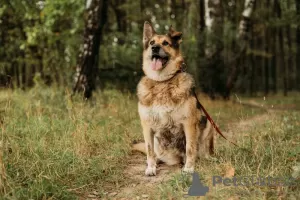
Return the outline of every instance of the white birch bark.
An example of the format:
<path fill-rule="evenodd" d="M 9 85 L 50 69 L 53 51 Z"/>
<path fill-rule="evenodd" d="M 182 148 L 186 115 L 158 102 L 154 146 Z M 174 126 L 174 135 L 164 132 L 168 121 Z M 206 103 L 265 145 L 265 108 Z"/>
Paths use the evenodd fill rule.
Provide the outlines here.
<path fill-rule="evenodd" d="M 255 0 L 245 0 L 244 10 L 243 10 L 242 14 L 242 18 L 239 25 L 238 36 L 238 38 L 243 39 L 247 39 L 247 36 L 249 32 L 250 19 L 254 10 Z"/>
<path fill-rule="evenodd" d="M 207 43 L 205 53 L 208 58 L 212 57 L 216 54 L 221 52 L 219 51 L 222 50 L 222 46 L 223 28 L 223 12 L 221 0 L 205 0 L 205 21 L 207 36 Z"/>
<path fill-rule="evenodd" d="M 245 0 L 244 9 L 242 13 L 242 18 L 239 25 L 237 36 L 237 44 L 234 48 L 233 50 L 235 55 L 237 55 L 234 59 L 234 63 L 230 66 L 232 66 L 230 71 L 231 71 L 227 79 L 226 88 L 227 88 L 227 92 L 229 95 L 231 91 L 234 86 L 238 76 L 240 66 L 243 61 L 247 49 L 250 30 L 251 21 L 251 17 L 253 13 L 254 10 L 255 0 Z"/>
<path fill-rule="evenodd" d="M 212 24 L 214 23 L 214 19 L 210 14 L 210 13 L 213 9 L 213 8 L 209 6 L 209 1 L 211 0 L 205 0 L 205 22 L 207 30 L 209 33 L 212 32 Z"/>
<path fill-rule="evenodd" d="M 89 9 L 92 3 L 92 0 L 87 0 L 86 3 L 86 9 Z"/>
<path fill-rule="evenodd" d="M 87 99 L 91 97 L 92 93 L 96 86 L 95 84 L 97 67 L 99 58 L 100 40 L 102 36 L 102 30 L 107 18 L 107 1 L 97 0 L 88 0 L 86 5 L 87 9 L 87 18 L 85 23 L 84 38 L 83 44 L 77 59 L 76 73 L 74 78 L 74 82 L 73 93 L 83 91 L 84 97 Z"/>

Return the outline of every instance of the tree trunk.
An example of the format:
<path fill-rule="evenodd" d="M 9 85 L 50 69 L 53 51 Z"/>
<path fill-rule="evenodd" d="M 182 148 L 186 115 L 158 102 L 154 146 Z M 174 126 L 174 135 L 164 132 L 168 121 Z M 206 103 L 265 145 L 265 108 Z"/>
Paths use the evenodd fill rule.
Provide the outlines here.
<path fill-rule="evenodd" d="M 200 0 L 199 5 L 200 21 L 200 32 L 202 33 L 204 31 L 205 27 L 205 4 L 204 0 Z"/>
<path fill-rule="evenodd" d="M 199 64 L 196 69 L 196 78 L 198 84 L 199 82 L 200 87 L 203 88 L 204 81 L 203 78 L 202 78 L 205 72 L 204 66 L 205 68 L 205 66 L 203 58 L 205 58 L 205 30 L 205 4 L 204 0 L 200 0 L 198 9 L 199 11 L 200 25 L 198 33 L 197 46 L 198 44 L 197 54 L 198 54 L 197 58 L 197 62 L 202 64 Z"/>
<path fill-rule="evenodd" d="M 219 55 L 223 49 L 223 44 L 222 40 L 223 34 L 223 9 L 222 5 L 221 0 L 205 0 L 205 23 L 209 38 L 208 37 L 209 42 L 207 46 L 206 47 L 206 57 L 211 58 L 212 58 Z"/>
<path fill-rule="evenodd" d="M 143 26 L 145 21 L 146 21 L 147 18 L 146 17 L 145 10 L 146 6 L 146 2 L 144 0 L 140 0 L 140 20 L 138 21 L 140 31 L 141 30 L 143 30 Z"/>
<path fill-rule="evenodd" d="M 283 74 L 283 84 L 284 96 L 287 96 L 287 68 L 285 64 L 285 60 L 284 43 L 283 28 L 281 25 L 278 30 L 279 47 L 280 63 L 281 70 Z M 274 2 L 275 3 L 276 11 L 276 12 L 278 19 L 281 19 L 282 15 L 282 11 L 281 9 L 280 2 L 277 0 L 275 0 Z"/>
<path fill-rule="evenodd" d="M 250 89 L 250 95 L 253 96 L 254 96 L 255 93 L 256 95 L 257 89 L 256 85 L 255 87 L 256 81 L 256 75 L 257 77 L 256 70 L 256 57 L 253 53 L 251 54 L 250 55 L 251 68 Z M 254 36 L 253 29 L 251 32 L 252 38 L 250 43 L 250 47 L 252 50 L 256 49 L 256 38 Z"/>
<path fill-rule="evenodd" d="M 271 53 L 272 55 L 271 62 L 270 66 L 271 65 L 270 71 L 271 75 L 271 88 L 273 93 L 276 94 L 277 92 L 277 58 L 278 60 L 277 53 L 277 35 L 278 29 L 277 27 L 273 25 L 271 29 L 271 36 L 270 34 L 271 40 Z M 276 5 L 277 4 L 273 3 L 273 8 L 272 15 L 275 15 L 276 17 L 277 8 L 276 10 Z"/>
<path fill-rule="evenodd" d="M 118 1 L 118 5 L 115 11 L 116 12 L 117 22 L 118 27 L 118 31 L 123 33 L 126 34 L 127 32 L 126 14 L 126 12 L 122 9 L 119 7 L 124 4 L 125 1 L 121 0 L 122 1 Z"/>
<path fill-rule="evenodd" d="M 265 52 L 264 67 L 264 82 L 265 80 L 264 87 L 264 94 L 267 95 L 268 95 L 269 91 L 269 57 L 270 51 L 269 53 L 270 39 L 270 31 L 269 26 L 266 26 L 265 35 Z M 265 8 L 267 9 L 266 15 L 267 25 L 269 21 L 270 13 L 269 15 L 270 0 L 267 0 L 265 4 Z"/>
<path fill-rule="evenodd" d="M 296 59 L 297 73 L 297 82 L 298 88 L 297 88 L 300 92 L 300 25 L 299 21 L 297 26 L 296 33 L 296 46 L 297 50 L 296 57 L 297 61 Z M 300 2 L 299 0 L 295 0 L 296 6 L 297 17 L 300 18 Z"/>
<path fill-rule="evenodd" d="M 238 38 L 241 39 L 248 39 L 250 30 L 251 21 L 251 17 L 254 10 L 256 1 L 254 0 L 245 0 L 245 4 L 244 9 L 242 14 L 242 18 L 240 22 L 239 27 Z"/>
<path fill-rule="evenodd" d="M 224 75 L 224 63 L 223 58 L 221 54 L 223 49 L 223 9 L 222 5 L 221 0 L 205 0 L 205 24 L 206 30 L 205 53 L 206 61 L 205 68 L 201 71 L 203 71 L 203 76 L 206 77 L 206 81 L 202 85 L 203 91 L 209 95 L 213 100 L 217 94 L 221 94 L 224 98 L 224 81 L 222 76 L 219 75 Z"/>
<path fill-rule="evenodd" d="M 242 14 L 242 18 L 239 25 L 237 39 L 238 41 L 235 46 L 233 51 L 235 56 L 235 57 L 232 64 L 231 65 L 230 73 L 227 78 L 226 89 L 226 95 L 228 98 L 233 88 L 238 76 L 240 66 L 242 63 L 246 53 L 248 42 L 249 36 L 251 32 L 251 17 L 255 7 L 255 0 L 245 0 L 245 4 L 244 9 Z"/>
<path fill-rule="evenodd" d="M 84 43 L 77 60 L 77 66 L 75 78 L 75 84 L 73 88 L 73 92 L 83 91 L 84 97 L 87 99 L 92 96 L 92 91 L 95 90 L 95 82 L 98 66 L 99 55 L 100 41 L 102 37 L 102 30 L 107 20 L 107 0 L 88 0 L 87 3 L 87 11 L 88 15 L 85 26 L 84 37 Z"/>
<path fill-rule="evenodd" d="M 114 10 L 116 18 L 117 26 L 117 31 L 125 35 L 122 35 L 124 36 L 118 38 L 118 44 L 123 45 L 125 43 L 125 39 L 127 32 L 126 11 L 125 13 L 125 11 L 122 7 L 123 4 L 124 6 L 125 0 L 117 0 L 113 1 L 110 1 L 111 5 L 111 8 Z"/>
<path fill-rule="evenodd" d="M 294 87 L 295 79 L 295 75 L 293 65 L 293 52 L 292 47 L 291 30 L 291 25 L 287 23 L 286 28 L 287 39 L 288 51 L 287 64 L 287 68 L 288 72 L 286 73 L 290 76 L 286 77 L 288 78 L 288 90 L 292 90 Z M 287 8 L 290 9 L 290 0 L 288 0 L 287 3 Z"/>

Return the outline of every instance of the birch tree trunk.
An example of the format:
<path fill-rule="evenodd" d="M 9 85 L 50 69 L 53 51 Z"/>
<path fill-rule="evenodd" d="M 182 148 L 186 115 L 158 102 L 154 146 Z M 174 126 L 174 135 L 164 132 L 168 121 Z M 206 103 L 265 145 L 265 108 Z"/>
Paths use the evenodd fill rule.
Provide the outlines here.
<path fill-rule="evenodd" d="M 102 37 L 102 30 L 106 22 L 107 16 L 107 0 L 87 0 L 86 6 L 87 10 L 87 19 L 85 25 L 84 38 L 84 42 L 83 46 L 80 51 L 77 61 L 77 66 L 75 78 L 75 84 L 73 88 L 73 93 L 83 91 L 84 97 L 87 99 L 92 96 L 92 92 L 95 88 L 95 80 L 97 72 L 98 66 L 99 55 L 100 41 Z"/>
<path fill-rule="evenodd" d="M 242 63 L 244 59 L 246 52 L 251 31 L 251 17 L 255 7 L 255 0 L 245 0 L 244 11 L 243 9 L 242 15 L 241 22 L 240 20 L 237 37 L 238 42 L 236 44 L 233 51 L 234 51 L 235 59 L 234 57 L 233 62 L 231 68 L 230 73 L 228 76 L 226 86 L 226 92 L 225 96 L 228 98 L 233 88 L 238 76 L 240 66 Z"/>
<path fill-rule="evenodd" d="M 202 87 L 204 92 L 208 94 L 213 99 L 215 98 L 216 94 L 220 94 L 224 96 L 224 83 L 223 77 L 219 75 L 224 73 L 224 62 L 222 57 L 223 43 L 223 9 L 222 5 L 221 0 L 205 0 L 204 4 L 205 6 L 205 25 L 206 31 L 205 52 L 206 62 L 205 67 L 202 71 L 202 76 L 205 77 L 205 82 L 202 83 Z"/>
<path fill-rule="evenodd" d="M 249 36 L 251 23 L 251 17 L 254 10 L 255 5 L 256 1 L 257 0 L 245 0 L 245 2 L 244 9 L 242 14 L 242 18 L 240 22 L 239 27 L 238 38 L 242 40 L 247 40 Z"/>
<path fill-rule="evenodd" d="M 222 5 L 221 0 L 205 0 L 205 24 L 208 36 L 208 39 L 205 53 L 207 58 L 212 58 L 219 55 L 223 48 L 222 36 L 223 38 L 223 9 Z"/>

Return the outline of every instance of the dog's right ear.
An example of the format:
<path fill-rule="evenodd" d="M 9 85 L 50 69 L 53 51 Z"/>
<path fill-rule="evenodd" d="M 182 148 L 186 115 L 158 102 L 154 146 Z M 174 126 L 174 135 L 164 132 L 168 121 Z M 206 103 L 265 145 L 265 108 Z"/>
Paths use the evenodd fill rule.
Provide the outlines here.
<path fill-rule="evenodd" d="M 143 35 L 143 45 L 145 50 L 148 46 L 149 41 L 153 36 L 155 33 L 155 32 L 151 24 L 147 21 L 146 20 L 144 24 Z"/>

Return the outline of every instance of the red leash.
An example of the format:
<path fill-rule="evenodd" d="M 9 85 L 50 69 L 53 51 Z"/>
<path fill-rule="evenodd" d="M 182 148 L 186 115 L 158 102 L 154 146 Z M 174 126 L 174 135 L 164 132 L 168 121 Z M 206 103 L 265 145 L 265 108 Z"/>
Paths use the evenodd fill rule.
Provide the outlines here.
<path fill-rule="evenodd" d="M 204 107 L 200 102 L 198 99 L 197 95 L 196 94 L 195 89 L 193 89 L 193 92 L 198 103 L 199 103 L 200 107 L 203 111 L 205 114 L 207 118 L 213 126 L 216 131 L 226 140 L 233 144 L 234 145 L 238 147 L 238 145 L 231 141 L 226 138 L 222 133 L 219 128 L 215 123 L 208 113 Z"/>
<path fill-rule="evenodd" d="M 238 145 L 231 141 L 226 138 L 222 133 L 218 127 L 208 113 L 204 107 L 200 102 L 198 99 L 197 94 L 196 96 L 195 88 L 192 88 L 192 90 L 196 99 L 199 104 L 200 108 L 202 109 L 205 114 L 207 118 L 213 126 L 214 128 L 223 138 L 231 143 L 236 146 L 239 147 Z M 186 63 L 182 62 L 180 68 L 180 70 L 176 72 L 176 74 L 178 73 L 185 72 L 187 68 L 187 67 Z"/>

